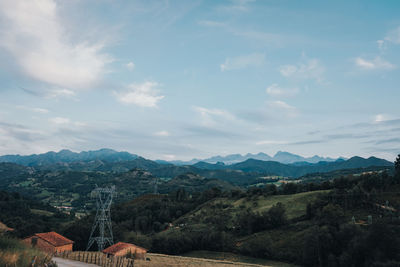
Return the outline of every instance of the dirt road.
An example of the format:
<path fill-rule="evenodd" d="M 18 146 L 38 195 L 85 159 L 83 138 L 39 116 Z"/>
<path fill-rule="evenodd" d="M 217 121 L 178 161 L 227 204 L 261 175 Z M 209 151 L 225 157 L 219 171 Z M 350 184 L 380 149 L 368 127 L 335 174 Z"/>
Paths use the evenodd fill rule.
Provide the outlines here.
<path fill-rule="evenodd" d="M 98 267 L 98 265 L 85 263 L 83 262 L 75 261 L 61 258 L 55 257 L 52 259 L 57 263 L 58 267 Z"/>

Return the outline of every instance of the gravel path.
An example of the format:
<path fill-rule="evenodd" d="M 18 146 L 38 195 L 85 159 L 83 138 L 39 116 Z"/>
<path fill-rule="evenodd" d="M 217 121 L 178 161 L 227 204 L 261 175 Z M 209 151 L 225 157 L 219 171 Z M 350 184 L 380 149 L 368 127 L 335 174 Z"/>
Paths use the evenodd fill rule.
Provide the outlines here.
<path fill-rule="evenodd" d="M 98 267 L 98 265 L 85 263 L 84 262 L 74 261 L 72 260 L 55 257 L 54 256 L 52 260 L 57 263 L 58 267 Z"/>

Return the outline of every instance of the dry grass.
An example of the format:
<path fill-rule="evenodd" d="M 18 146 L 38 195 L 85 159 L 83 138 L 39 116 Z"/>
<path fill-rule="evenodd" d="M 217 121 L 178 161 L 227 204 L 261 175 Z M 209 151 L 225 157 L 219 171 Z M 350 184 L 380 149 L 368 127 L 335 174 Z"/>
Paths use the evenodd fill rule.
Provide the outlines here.
<path fill-rule="evenodd" d="M 44 253 L 35 249 L 30 248 L 23 244 L 19 240 L 0 236 L 0 266 L 29 266 L 33 258 L 36 257 L 36 266 L 44 266 L 45 263 L 49 263 L 51 260 L 51 256 Z"/>
<path fill-rule="evenodd" d="M 19 258 L 19 254 L 16 252 L 12 252 L 6 251 L 4 252 L 0 252 L 0 262 L 6 266 L 16 266 Z"/>
<path fill-rule="evenodd" d="M 233 253 L 227 252 L 206 251 L 204 250 L 197 250 L 186 253 L 181 256 L 189 257 L 218 260 L 230 261 L 239 263 L 243 263 L 256 264 L 264 266 L 283 267 L 295 267 L 296 265 L 284 262 L 278 261 L 252 257 Z"/>
<path fill-rule="evenodd" d="M 173 256 L 160 254 L 148 253 L 146 257 L 150 259 L 150 261 L 138 260 L 135 261 L 135 267 L 157 267 L 161 266 L 166 267 L 231 267 L 235 266 L 246 267 L 250 267 L 269 266 L 267 265 L 263 265 L 244 263 L 225 261 L 220 260 L 204 259 L 195 258 L 178 256 Z"/>

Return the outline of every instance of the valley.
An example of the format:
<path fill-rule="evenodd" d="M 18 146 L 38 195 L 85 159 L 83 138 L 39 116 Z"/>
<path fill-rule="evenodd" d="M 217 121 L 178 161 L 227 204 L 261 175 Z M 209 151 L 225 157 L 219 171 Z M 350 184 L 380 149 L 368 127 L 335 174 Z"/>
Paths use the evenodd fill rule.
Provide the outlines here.
<path fill-rule="evenodd" d="M 0 188 L 3 192 L 0 201 L 2 211 L 1 222 L 14 229 L 12 236 L 23 237 L 33 233 L 58 229 L 62 234 L 75 241 L 74 249 L 85 250 L 94 216 L 94 203 L 90 193 L 94 188 L 115 185 L 117 192 L 112 210 L 112 221 L 115 240 L 136 244 L 149 249 L 154 253 L 174 255 L 210 255 L 205 257 L 220 259 L 219 254 L 269 260 L 275 261 L 274 266 L 328 263 L 331 254 L 337 255 L 336 262 L 351 262 L 345 251 L 339 248 L 338 242 L 347 242 L 343 246 L 358 246 L 357 240 L 363 236 L 375 235 L 377 230 L 389 235 L 399 231 L 397 213 L 400 202 L 399 174 L 393 163 L 375 158 L 364 159 L 359 157 L 331 162 L 281 164 L 283 163 L 249 159 L 243 162 L 230 165 L 205 163 L 182 166 L 158 163 L 139 157 L 127 161 L 119 159 L 111 162 L 101 158 L 84 161 L 52 162 L 47 165 L 31 163 L 27 166 L 6 162 L 0 163 Z M 368 221 L 370 215 L 374 223 L 368 226 L 356 226 L 355 223 Z M 329 246 L 314 243 L 314 238 L 327 239 Z M 336 239 L 348 232 L 352 234 L 348 242 Z M 390 214 L 380 207 L 385 207 L 389 202 L 390 208 L 397 212 Z M 315 253 L 323 253 L 319 257 L 315 259 Z M 376 261 L 367 257 L 364 261 Z M 389 242 L 396 242 L 387 236 Z M 358 247 L 347 248 L 352 251 Z M 378 228 L 386 224 L 384 229 Z M 378 245 L 377 250 L 382 251 Z"/>

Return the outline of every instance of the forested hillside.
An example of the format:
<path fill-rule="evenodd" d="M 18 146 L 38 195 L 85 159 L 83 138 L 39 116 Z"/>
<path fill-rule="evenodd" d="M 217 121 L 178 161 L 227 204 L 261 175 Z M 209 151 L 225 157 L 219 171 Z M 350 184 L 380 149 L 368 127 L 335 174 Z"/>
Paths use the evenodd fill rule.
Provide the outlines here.
<path fill-rule="evenodd" d="M 378 264 L 398 264 L 400 223 L 399 219 L 400 197 L 400 158 L 394 165 L 352 169 L 335 170 L 330 172 L 316 173 L 297 178 L 269 175 L 263 172 L 265 166 L 272 163 L 252 160 L 238 164 L 239 168 L 250 165 L 255 171 L 223 169 L 201 169 L 191 166 L 175 166 L 165 165 L 161 168 L 153 162 L 136 158 L 153 171 L 163 169 L 188 171 L 172 178 L 157 176 L 152 171 L 135 168 L 128 171 L 93 171 L 53 170 L 22 166 L 12 163 L 0 163 L 1 177 L 1 188 L 19 193 L 1 192 L 0 197 L 1 214 L 0 221 L 16 230 L 8 234 L 21 237 L 37 232 L 56 230 L 75 241 L 76 249 L 85 249 L 94 216 L 93 202 L 89 193 L 97 186 L 116 186 L 118 192 L 112 210 L 112 217 L 115 240 L 135 243 L 158 253 L 181 254 L 199 250 L 209 250 L 217 252 L 227 252 L 312 266 L 384 266 Z M 335 162 L 350 167 L 366 161 L 356 157 L 349 161 Z M 368 162 L 383 162 L 372 158 Z M 328 165 L 332 163 L 320 163 L 314 166 Z M 213 178 L 207 178 L 198 173 L 207 174 Z"/>

